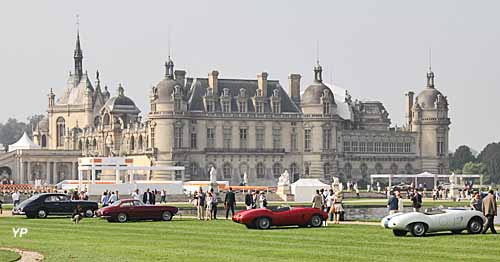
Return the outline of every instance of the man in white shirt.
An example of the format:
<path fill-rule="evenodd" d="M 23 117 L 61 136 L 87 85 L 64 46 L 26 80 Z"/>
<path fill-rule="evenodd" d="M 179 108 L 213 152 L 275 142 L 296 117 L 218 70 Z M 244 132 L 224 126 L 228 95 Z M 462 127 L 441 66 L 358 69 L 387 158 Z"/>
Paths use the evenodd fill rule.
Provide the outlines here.
<path fill-rule="evenodd" d="M 20 200 L 20 194 L 17 190 L 12 194 L 13 206 L 15 207 L 19 204 Z"/>
<path fill-rule="evenodd" d="M 139 189 L 136 189 L 136 190 L 132 192 L 131 197 L 136 200 L 140 200 L 139 191 Z"/>
<path fill-rule="evenodd" d="M 118 200 L 117 195 L 116 196 L 115 192 L 111 192 L 111 195 L 108 201 L 109 204 L 112 204 Z"/>

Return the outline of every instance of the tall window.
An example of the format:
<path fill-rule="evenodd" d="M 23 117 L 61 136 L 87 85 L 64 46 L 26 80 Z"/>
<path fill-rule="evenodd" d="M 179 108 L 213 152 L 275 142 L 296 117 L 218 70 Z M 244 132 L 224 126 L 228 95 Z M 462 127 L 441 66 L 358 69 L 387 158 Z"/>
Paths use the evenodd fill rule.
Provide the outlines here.
<path fill-rule="evenodd" d="M 291 151 L 296 151 L 298 150 L 298 146 L 297 142 L 298 136 L 296 131 L 295 128 L 292 128 L 291 139 Z"/>
<path fill-rule="evenodd" d="M 388 147 L 389 143 L 387 142 L 383 142 L 382 145 L 382 151 L 383 153 L 387 153 L 388 151 Z"/>
<path fill-rule="evenodd" d="M 327 128 L 329 129 L 323 129 L 323 149 L 328 150 L 331 148 L 331 137 L 332 133 L 331 129 Z"/>
<path fill-rule="evenodd" d="M 381 152 L 381 143 L 379 142 L 375 142 L 374 145 L 374 152 L 378 153 Z"/>
<path fill-rule="evenodd" d="M 215 128 L 207 128 L 207 148 L 213 148 L 215 145 Z"/>
<path fill-rule="evenodd" d="M 223 174 L 224 178 L 229 179 L 231 178 L 231 174 L 232 168 L 230 163 L 226 163 L 225 165 L 224 163 L 223 170 Z"/>
<path fill-rule="evenodd" d="M 226 100 L 222 102 L 222 106 L 223 112 L 228 112 L 232 111 L 230 109 L 230 101 Z"/>
<path fill-rule="evenodd" d="M 273 142 L 273 149 L 276 149 L 281 148 L 281 129 L 279 128 L 273 128 L 272 134 Z"/>
<path fill-rule="evenodd" d="M 239 112 L 245 113 L 246 111 L 247 113 L 247 103 L 244 101 L 240 101 L 238 105 L 239 107 Z"/>
<path fill-rule="evenodd" d="M 151 127 L 150 132 L 150 143 L 151 148 L 154 148 L 155 146 L 155 128 L 153 127 Z"/>
<path fill-rule="evenodd" d="M 182 107 L 181 100 L 180 98 L 175 98 L 175 106 L 174 104 L 175 108 L 174 110 L 178 112 L 182 111 Z"/>
<path fill-rule="evenodd" d="M 406 153 L 410 153 L 411 151 L 411 143 L 404 143 L 404 152 Z"/>
<path fill-rule="evenodd" d="M 265 171 L 264 164 L 260 162 L 256 165 L 256 172 L 257 178 L 264 178 L 265 174 Z"/>
<path fill-rule="evenodd" d="M 275 163 L 273 166 L 273 174 L 274 178 L 278 178 L 280 177 L 282 168 L 280 163 Z"/>
<path fill-rule="evenodd" d="M 223 130 L 223 148 L 227 149 L 231 148 L 232 142 L 232 128 L 230 127 L 224 127 Z"/>
<path fill-rule="evenodd" d="M 305 131 L 304 129 L 304 149 L 306 152 L 310 152 L 311 150 L 311 142 L 312 136 L 311 131 L 310 129 L 306 129 Z"/>
<path fill-rule="evenodd" d="M 353 152 L 359 152 L 358 142 L 354 141 L 352 143 L 351 141 L 352 151 Z"/>
<path fill-rule="evenodd" d="M 264 128 L 260 127 L 259 127 L 257 128 L 256 129 L 256 148 L 260 149 L 264 148 Z"/>
<path fill-rule="evenodd" d="M 323 112 L 326 116 L 326 114 L 330 114 L 330 102 L 324 101 L 323 104 Z"/>
<path fill-rule="evenodd" d="M 65 127 L 65 122 L 64 118 L 60 117 L 59 117 L 56 122 L 56 143 L 58 147 L 60 147 L 64 146 Z"/>
<path fill-rule="evenodd" d="M 402 153 L 403 151 L 403 143 L 397 143 L 397 153 Z"/>
<path fill-rule="evenodd" d="M 264 111 L 264 105 L 262 101 L 257 101 L 256 104 L 256 112 L 259 113 L 263 113 Z"/>
<path fill-rule="evenodd" d="M 174 148 L 181 148 L 182 146 L 182 142 L 183 138 L 182 136 L 183 128 L 181 127 L 175 127 L 174 130 Z"/>
<path fill-rule="evenodd" d="M 197 147 L 197 138 L 196 127 L 193 126 L 191 129 L 190 144 L 190 148 L 192 149 L 196 149 Z"/>
<path fill-rule="evenodd" d="M 444 155 L 445 153 L 445 148 L 444 139 L 442 138 L 438 138 L 437 145 L 437 155 L 440 156 Z"/>
<path fill-rule="evenodd" d="M 206 102 L 207 110 L 207 112 L 213 112 L 215 111 L 214 102 L 209 100 L 209 101 Z"/>
<path fill-rule="evenodd" d="M 359 142 L 359 151 L 362 153 L 366 152 L 366 142 Z"/>
<path fill-rule="evenodd" d="M 138 149 L 141 150 L 143 149 L 143 139 L 142 135 L 139 135 L 138 142 Z"/>
<path fill-rule="evenodd" d="M 133 151 L 135 150 L 135 137 L 132 135 L 130 139 L 130 150 Z"/>
<path fill-rule="evenodd" d="M 343 146 L 343 151 L 346 152 L 351 152 L 351 142 L 349 141 L 344 141 Z"/>
<path fill-rule="evenodd" d="M 367 142 L 366 145 L 366 151 L 371 153 L 371 151 L 372 153 L 374 149 L 373 145 L 373 142 Z"/>
<path fill-rule="evenodd" d="M 240 142 L 240 148 L 247 148 L 248 140 L 247 141 L 248 135 L 248 129 L 246 128 L 240 128 L 239 132 Z"/>
<path fill-rule="evenodd" d="M 191 177 L 194 178 L 192 177 L 197 177 L 198 175 L 198 164 L 195 162 L 191 162 L 189 168 Z"/>
<path fill-rule="evenodd" d="M 274 113 L 280 113 L 280 104 L 279 100 L 275 99 L 277 100 L 273 100 L 272 105 L 273 114 Z"/>
<path fill-rule="evenodd" d="M 46 139 L 46 135 L 42 135 L 41 138 L 41 147 L 46 147 L 47 146 Z"/>

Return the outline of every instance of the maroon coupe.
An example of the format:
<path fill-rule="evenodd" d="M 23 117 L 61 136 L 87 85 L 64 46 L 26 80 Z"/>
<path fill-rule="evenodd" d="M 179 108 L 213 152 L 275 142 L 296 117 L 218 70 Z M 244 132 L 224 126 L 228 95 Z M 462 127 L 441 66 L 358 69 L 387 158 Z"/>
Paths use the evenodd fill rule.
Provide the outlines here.
<path fill-rule="evenodd" d="M 96 214 L 102 218 L 106 219 L 110 222 L 126 222 L 130 220 L 159 220 L 168 221 L 172 220 L 173 216 L 178 213 L 178 207 L 168 206 L 145 205 L 142 201 L 133 199 L 124 199 L 116 202 L 109 206 L 97 210 Z"/>
<path fill-rule="evenodd" d="M 232 219 L 234 222 L 244 224 L 248 228 L 268 229 L 272 226 L 284 226 L 297 225 L 303 227 L 309 226 L 316 227 L 320 227 L 327 218 L 328 214 L 319 209 L 306 207 L 277 207 L 270 209 L 265 208 L 246 210 L 240 211 L 233 215 Z"/>

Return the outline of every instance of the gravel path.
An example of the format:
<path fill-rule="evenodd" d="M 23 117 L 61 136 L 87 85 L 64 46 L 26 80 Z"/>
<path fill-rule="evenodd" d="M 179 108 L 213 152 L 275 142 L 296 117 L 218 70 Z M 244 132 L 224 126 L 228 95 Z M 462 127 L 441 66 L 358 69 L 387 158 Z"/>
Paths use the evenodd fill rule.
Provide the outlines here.
<path fill-rule="evenodd" d="M 13 251 L 17 253 L 21 256 L 20 262 L 36 262 L 43 261 L 44 258 L 43 255 L 37 252 L 24 250 L 19 249 L 15 248 L 6 248 L 0 247 L 0 250 L 4 250 Z"/>

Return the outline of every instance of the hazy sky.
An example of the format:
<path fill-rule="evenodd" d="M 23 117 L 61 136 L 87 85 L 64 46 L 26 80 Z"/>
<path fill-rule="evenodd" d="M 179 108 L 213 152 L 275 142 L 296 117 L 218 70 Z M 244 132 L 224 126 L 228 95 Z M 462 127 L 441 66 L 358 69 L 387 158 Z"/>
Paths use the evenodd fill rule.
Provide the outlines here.
<path fill-rule="evenodd" d="M 436 87 L 449 98 L 451 119 L 450 150 L 464 143 L 480 151 L 488 142 L 499 141 L 500 122 L 498 118 L 500 93 L 499 85 L 500 37 L 500 1 L 223 1 L 30 1 L 4 1 L 0 10 L 0 75 L 1 83 L 0 122 L 10 117 L 25 118 L 31 114 L 45 112 L 47 105 L 47 93 L 51 87 L 58 95 L 64 87 L 69 70 L 73 70 L 73 53 L 76 31 L 75 16 L 78 11 L 81 18 L 80 26 L 85 69 L 93 76 L 99 68 L 102 82 L 110 87 L 112 94 L 116 94 L 116 87 L 122 82 L 126 92 L 146 114 L 150 87 L 163 79 L 164 63 L 168 53 L 168 29 L 170 24 L 174 63 L 177 69 L 186 69 L 189 76 L 206 77 L 209 70 L 218 69 L 221 77 L 256 78 L 257 73 L 267 71 L 270 79 L 278 79 L 286 89 L 288 73 L 299 73 L 303 75 L 302 86 L 303 90 L 311 81 L 313 66 L 316 54 L 316 41 L 320 40 L 320 59 L 324 69 L 324 78 L 328 83 L 333 75 L 334 83 L 349 90 L 354 98 L 382 101 L 389 112 L 393 125 L 402 125 L 404 120 L 404 93 L 411 90 L 417 93 L 424 88 L 428 63 L 428 50 L 432 47 L 432 66 L 436 76 Z"/>

